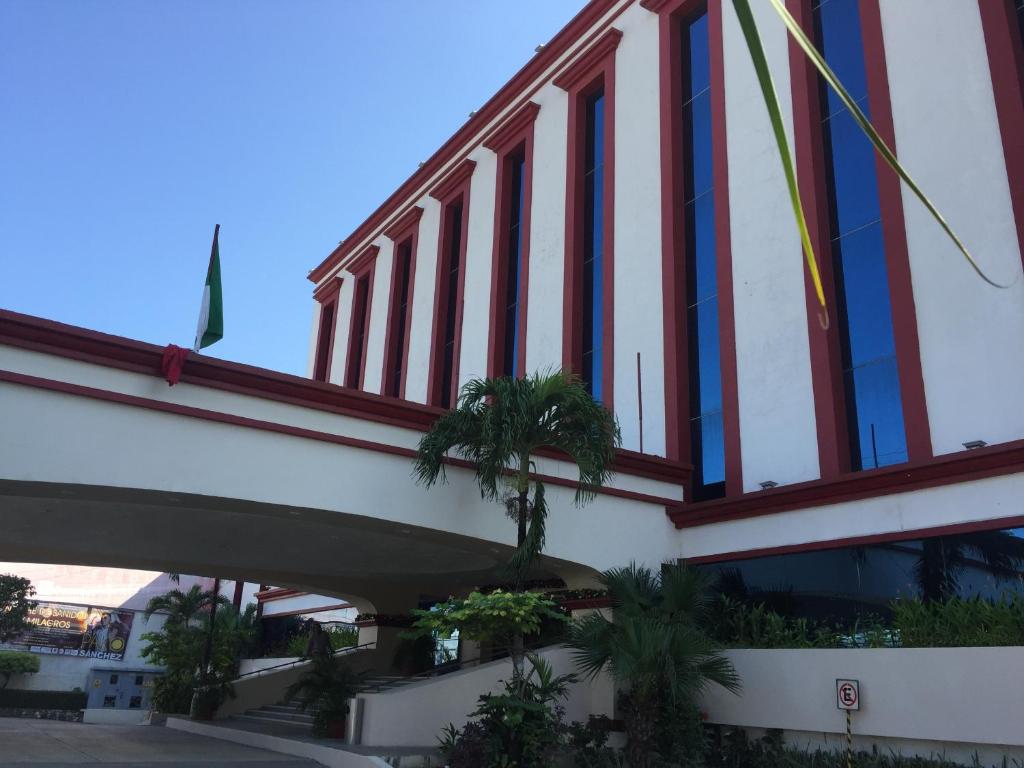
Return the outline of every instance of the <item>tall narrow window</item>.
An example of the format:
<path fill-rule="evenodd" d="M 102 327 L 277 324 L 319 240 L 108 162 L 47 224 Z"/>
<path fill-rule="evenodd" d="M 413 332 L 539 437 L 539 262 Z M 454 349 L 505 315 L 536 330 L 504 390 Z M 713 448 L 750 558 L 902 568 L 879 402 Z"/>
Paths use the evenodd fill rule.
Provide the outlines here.
<path fill-rule="evenodd" d="M 475 162 L 466 159 L 431 191 L 430 195 L 441 202 L 441 222 L 438 252 L 431 353 L 428 377 L 428 402 L 445 408 L 453 407 L 457 398 L 463 295 L 467 241 L 467 224 L 470 185 Z"/>
<path fill-rule="evenodd" d="M 488 346 L 488 376 L 522 376 L 525 371 L 526 321 L 529 268 L 530 192 L 532 180 L 533 124 L 541 107 L 536 103 L 528 102 L 482 143 L 497 154 L 495 217 L 495 232 L 491 284 L 491 311 Z"/>
<path fill-rule="evenodd" d="M 349 387 L 354 388 L 362 388 L 367 333 L 369 325 L 371 275 L 365 274 L 356 279 L 354 290 L 352 318 L 345 384 Z"/>
<path fill-rule="evenodd" d="M 321 307 L 316 354 L 314 368 L 314 379 L 323 382 L 328 381 L 335 324 L 336 306 L 336 301 L 325 302 Z"/>
<path fill-rule="evenodd" d="M 1024 0 L 1015 0 L 1015 7 L 1022 46 L 1024 44 Z"/>
<path fill-rule="evenodd" d="M 523 261 L 523 222 L 525 179 L 525 149 L 508 156 L 506 160 L 508 177 L 507 204 L 509 210 L 505 250 L 504 279 L 505 291 L 503 313 L 502 354 L 502 376 L 520 376 L 523 372 L 519 369 L 521 325 L 520 321 Z"/>
<path fill-rule="evenodd" d="M 565 274 L 563 308 L 563 368 L 578 374 L 592 396 L 609 410 L 613 410 L 614 312 L 614 154 L 615 52 L 623 34 L 618 29 L 610 29 L 552 82 L 569 94 Z"/>
<path fill-rule="evenodd" d="M 395 259 L 393 289 L 389 321 L 388 358 L 386 362 L 384 394 L 396 397 L 401 396 L 405 370 L 405 354 L 408 329 L 412 255 L 413 248 L 411 238 L 397 246 L 395 250 Z"/>
<path fill-rule="evenodd" d="M 603 271 L 604 187 L 605 101 L 603 88 L 588 96 L 586 100 L 584 165 L 583 170 L 583 190 L 584 198 L 583 221 L 581 376 L 588 390 L 596 400 L 601 400 L 604 368 L 603 351 L 603 298 L 604 276 Z"/>
<path fill-rule="evenodd" d="M 873 148 L 836 95 L 821 82 L 820 97 L 825 166 L 829 197 L 832 262 L 834 267 L 844 383 L 852 469 L 859 470 L 903 462 L 909 459 L 895 346 L 888 273 Z M 826 60 L 866 114 L 870 110 L 858 0 L 814 0 L 815 34 Z"/>
<path fill-rule="evenodd" d="M 685 259 L 691 458 L 694 467 L 692 496 L 697 501 L 724 495 L 725 466 L 716 249 L 708 15 L 704 14 L 681 24 L 682 106 L 682 158 L 685 252 L 678 257 Z"/>

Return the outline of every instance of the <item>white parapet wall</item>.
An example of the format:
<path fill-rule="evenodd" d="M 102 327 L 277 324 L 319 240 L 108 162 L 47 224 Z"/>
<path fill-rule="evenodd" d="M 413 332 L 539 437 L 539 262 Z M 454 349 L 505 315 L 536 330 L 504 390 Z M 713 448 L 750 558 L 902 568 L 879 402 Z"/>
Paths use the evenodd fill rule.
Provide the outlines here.
<path fill-rule="evenodd" d="M 417 747 L 435 745 L 442 729 L 450 723 L 461 728 L 477 705 L 479 696 L 488 692 L 499 693 L 502 681 L 511 678 L 512 668 L 508 659 L 469 668 L 380 693 L 360 694 L 363 704 L 360 744 L 372 746 Z M 571 686 L 569 696 L 565 702 L 566 720 L 586 722 L 590 714 L 612 714 L 613 690 L 607 677 L 592 681 L 582 681 Z M 557 675 L 575 672 L 570 649 L 554 647 L 539 654 L 550 663 Z"/>
<path fill-rule="evenodd" d="M 712 723 L 745 727 L 756 733 L 763 729 L 783 729 L 789 743 L 810 746 L 838 746 L 845 729 L 845 714 L 836 707 L 836 679 L 847 678 L 860 681 L 861 710 L 852 714 L 852 724 L 859 748 L 876 744 L 884 751 L 891 749 L 908 754 L 944 753 L 950 758 L 969 760 L 974 751 L 985 760 L 1024 757 L 1024 647 L 983 648 L 845 649 L 827 650 L 734 650 L 727 652 L 744 684 L 740 696 L 718 688 L 707 691 L 702 705 Z"/>

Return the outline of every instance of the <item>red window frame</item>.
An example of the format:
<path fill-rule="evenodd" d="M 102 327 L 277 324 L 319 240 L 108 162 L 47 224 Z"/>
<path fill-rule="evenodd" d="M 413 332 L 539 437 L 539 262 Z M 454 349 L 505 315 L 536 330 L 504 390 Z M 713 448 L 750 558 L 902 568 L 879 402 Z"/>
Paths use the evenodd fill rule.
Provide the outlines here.
<path fill-rule="evenodd" d="M 999 124 L 1012 205 L 1016 222 L 1019 250 L 1024 261 L 1024 45 L 1022 41 L 1013 0 L 978 0 Z"/>
<path fill-rule="evenodd" d="M 440 202 L 441 208 L 435 288 L 434 313 L 432 323 L 427 400 L 429 404 L 443 406 L 453 407 L 457 399 L 466 266 L 471 178 L 476 165 L 475 161 L 467 159 L 454 168 L 445 178 L 430 191 L 430 196 Z M 446 314 L 449 304 L 448 275 L 450 271 L 451 237 L 450 212 L 455 204 L 461 204 L 461 227 L 459 247 L 460 266 L 454 304 L 454 339 L 449 391 L 443 393 Z"/>
<path fill-rule="evenodd" d="M 316 381 L 329 382 L 335 340 L 338 315 L 338 300 L 342 282 L 342 278 L 333 278 L 314 291 L 314 298 L 320 305 L 320 313 L 318 323 L 318 331 L 312 378 Z"/>
<path fill-rule="evenodd" d="M 379 252 L 379 246 L 371 246 L 349 265 L 348 269 L 354 276 L 347 356 L 346 361 L 345 386 L 352 388 L 363 389 L 365 383 L 367 350 L 369 338 L 376 259 Z M 361 319 L 363 324 L 361 349 L 358 356 L 353 354 L 356 337 L 357 319 Z M 365 300 L 360 298 L 360 284 L 366 284 Z"/>
<path fill-rule="evenodd" d="M 532 182 L 534 122 L 540 109 L 538 104 L 530 101 L 482 143 L 484 147 L 497 153 L 497 165 L 494 236 L 490 293 L 491 312 L 488 342 L 488 376 L 493 377 L 504 375 L 504 367 L 506 328 L 505 298 L 508 289 L 509 229 L 513 194 L 511 164 L 521 154 L 523 158 L 523 198 L 519 229 L 521 266 L 519 296 L 518 327 L 519 344 L 514 367 L 516 375 L 524 375 L 526 368 L 526 350 L 529 270 L 530 226 L 532 203 Z"/>
<path fill-rule="evenodd" d="M 697 16 L 706 12 L 708 19 L 713 145 L 713 168 L 720 355 L 725 463 L 726 496 L 743 494 L 741 457 L 729 201 L 729 183 L 726 124 L 722 4 L 705 0 L 641 0 L 641 5 L 659 15 L 659 37 L 662 221 L 662 260 L 663 278 L 666 444 L 667 458 L 689 464 L 691 460 L 689 377 L 688 373 L 687 290 L 686 262 L 681 257 L 686 251 L 683 126 L 680 105 L 682 101 L 682 28 Z"/>
<path fill-rule="evenodd" d="M 553 80 L 554 85 L 568 93 L 568 153 L 566 195 L 565 268 L 563 306 L 563 370 L 579 372 L 582 367 L 583 244 L 584 212 L 584 176 L 586 137 L 586 99 L 600 89 L 604 90 L 604 200 L 602 269 L 603 273 L 602 320 L 602 403 L 609 410 L 613 410 L 614 360 L 614 236 L 615 201 L 614 196 L 615 154 L 615 52 L 623 34 L 618 29 L 611 28 L 581 56 Z"/>
<path fill-rule="evenodd" d="M 419 223 L 424 208 L 416 206 L 402 216 L 384 233 L 394 244 L 388 313 L 385 340 L 385 351 L 380 390 L 381 395 L 405 398 L 413 300 L 415 283 Z M 404 324 L 400 335 L 398 327 L 401 297 L 400 250 L 407 246 L 410 250 L 408 284 L 406 299 L 407 308 Z M 398 391 L 393 391 L 392 372 L 400 360 L 401 374 Z M 398 341 L 399 335 L 403 339 L 400 347 Z"/>
<path fill-rule="evenodd" d="M 933 456 L 925 396 L 900 181 L 880 157 L 876 156 L 879 201 L 890 291 L 893 329 L 909 462 L 923 460 Z M 789 54 L 794 117 L 795 149 L 800 192 L 830 314 L 836 309 L 835 274 L 832 261 L 825 160 L 820 114 L 818 74 L 797 43 L 790 40 Z M 821 328 L 820 309 L 809 275 L 805 272 L 805 282 L 812 381 L 818 439 L 819 471 L 823 480 L 851 472 L 850 442 L 840 348 L 839 323 L 831 320 L 826 331 Z M 873 124 L 884 140 L 898 151 L 896 146 L 880 10 L 877 0 L 860 0 L 859 5 L 870 110 Z M 813 30 L 812 0 L 787 0 L 787 7 L 804 30 Z"/>

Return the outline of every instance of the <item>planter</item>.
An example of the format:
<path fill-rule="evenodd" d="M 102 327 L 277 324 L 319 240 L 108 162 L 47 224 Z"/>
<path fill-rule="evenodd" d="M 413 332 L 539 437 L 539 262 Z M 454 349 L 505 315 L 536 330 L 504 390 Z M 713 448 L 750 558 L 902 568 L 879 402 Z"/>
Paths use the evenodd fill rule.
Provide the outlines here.
<path fill-rule="evenodd" d="M 326 724 L 326 738 L 333 739 L 344 739 L 346 734 L 347 717 L 343 716 L 339 718 L 329 719 Z"/>

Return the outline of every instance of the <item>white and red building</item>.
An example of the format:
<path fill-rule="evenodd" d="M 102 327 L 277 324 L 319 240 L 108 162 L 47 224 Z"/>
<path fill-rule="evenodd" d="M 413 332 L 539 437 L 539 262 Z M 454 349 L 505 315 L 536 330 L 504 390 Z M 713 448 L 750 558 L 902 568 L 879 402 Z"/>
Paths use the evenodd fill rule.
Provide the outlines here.
<path fill-rule="evenodd" d="M 1018 382 L 1024 375 L 1024 7 L 1016 0 L 790 0 L 788 5 L 878 128 L 999 289 L 979 279 L 920 203 L 872 153 L 844 110 L 822 86 L 768 3 L 752 2 L 776 88 L 825 285 L 827 318 L 813 297 L 768 116 L 732 4 L 721 0 L 593 0 L 309 275 L 315 287 L 307 380 L 200 356 L 187 360 L 181 384 L 170 389 L 158 378 L 160 348 L 9 313 L 0 313 L 0 416 L 13 428 L 0 443 L 0 491 L 12 532 L 0 542 L 0 557 L 45 562 L 104 562 L 221 575 L 337 597 L 365 613 L 391 614 L 496 578 L 515 538 L 511 525 L 476 492 L 468 469 L 453 464 L 448 485 L 424 492 L 409 476 L 417 440 L 468 379 L 561 367 L 578 373 L 618 418 L 624 438 L 612 482 L 583 510 L 572 507 L 573 467 L 554 456 L 540 461 L 553 509 L 543 567 L 570 586 L 591 586 L 597 571 L 634 560 L 654 565 L 672 558 L 736 569 L 754 590 L 783 584 L 808 601 L 879 602 L 914 590 L 912 561 L 936 542 L 999 531 L 1016 541 L 1024 524 L 1024 415 Z M 1021 669 L 1020 648 L 972 656 L 963 649 L 822 650 L 810 668 L 798 657 L 737 657 L 753 695 L 710 702 L 712 720 L 821 735 L 843 730 L 834 708 L 834 678 L 861 676 L 866 705 L 859 732 L 906 747 L 1021 749 L 1019 686 L 992 670 Z M 427 717 L 421 733 L 400 735 L 384 712 L 416 724 L 398 696 L 418 696 L 440 725 L 470 709 L 455 693 L 378 694 L 367 706 L 363 732 L 417 744 L 436 724 Z M 963 585 L 999 589 L 1005 580 L 977 556 Z M 135 546 L 118 548 L 86 527 L 99 521 L 118 528 Z M 68 534 L 45 542 L 35 538 L 43 511 Z M 892 578 L 862 578 L 863 563 L 884 562 Z M 603 711 L 596 697 L 572 701 L 572 712 Z"/>

